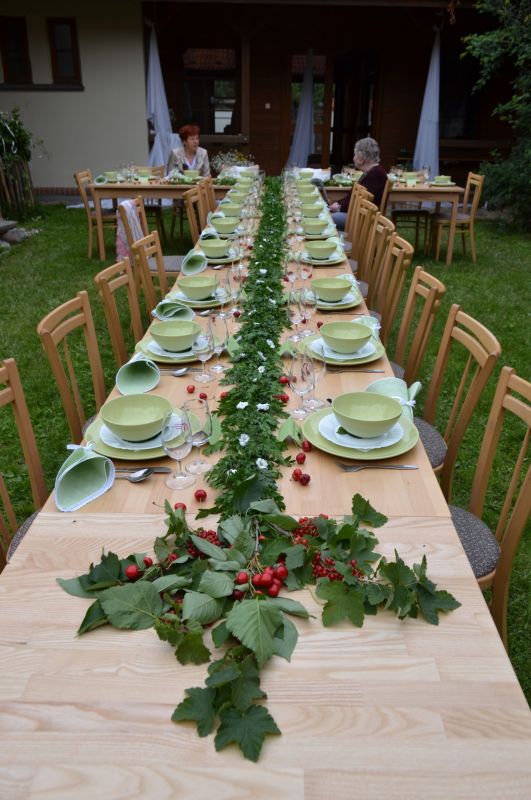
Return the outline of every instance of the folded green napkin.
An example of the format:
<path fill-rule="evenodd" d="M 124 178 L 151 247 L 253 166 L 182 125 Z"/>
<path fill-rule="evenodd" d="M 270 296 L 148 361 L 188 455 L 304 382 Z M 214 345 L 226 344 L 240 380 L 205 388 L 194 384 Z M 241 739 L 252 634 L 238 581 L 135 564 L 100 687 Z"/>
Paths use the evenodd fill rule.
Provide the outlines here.
<path fill-rule="evenodd" d="M 225 216 L 224 212 L 220 209 L 216 209 L 218 210 L 208 212 L 207 217 L 207 222 L 210 223 L 212 219 L 222 218 L 226 217 Z"/>
<path fill-rule="evenodd" d="M 87 504 L 107 491 L 113 484 L 115 477 L 115 467 L 111 460 L 99 454 L 92 450 L 92 445 L 86 446 L 69 445 L 67 449 L 73 449 L 73 451 L 62 465 L 57 475 L 55 483 L 55 502 L 58 509 L 62 511 L 75 511 Z"/>
<path fill-rule="evenodd" d="M 230 336 L 227 341 L 226 348 L 228 353 L 232 358 L 240 348 L 239 344 L 234 337 L 235 336 Z"/>
<path fill-rule="evenodd" d="M 191 275 L 202 272 L 207 267 L 207 259 L 204 253 L 199 250 L 192 249 L 187 253 L 182 262 L 181 267 L 181 273 L 185 275 Z"/>
<path fill-rule="evenodd" d="M 408 388 L 406 383 L 401 379 L 393 377 L 377 379 L 367 387 L 366 391 L 380 394 L 388 396 L 398 400 L 403 407 L 404 413 L 412 420 L 414 415 L 413 412 L 415 404 L 415 398 L 422 387 L 420 382 L 415 382 Z"/>
<path fill-rule="evenodd" d="M 358 322 L 363 324 L 371 328 L 373 337 L 375 338 L 379 338 L 380 323 L 377 319 L 369 315 L 364 316 L 359 316 L 353 317 L 352 322 Z"/>
<path fill-rule="evenodd" d="M 157 386 L 160 381 L 160 371 L 158 366 L 152 361 L 141 355 L 136 354 L 131 360 L 120 368 L 116 376 L 116 385 L 121 394 L 135 394 L 147 392 Z"/>
<path fill-rule="evenodd" d="M 151 311 L 152 315 L 161 321 L 170 320 L 190 321 L 194 319 L 195 315 L 194 311 L 190 308 L 172 299 L 164 299 Z"/>
<path fill-rule="evenodd" d="M 208 226 L 204 228 L 200 235 L 200 240 L 211 239 L 219 239 L 219 233 L 213 227 L 208 225 Z"/>

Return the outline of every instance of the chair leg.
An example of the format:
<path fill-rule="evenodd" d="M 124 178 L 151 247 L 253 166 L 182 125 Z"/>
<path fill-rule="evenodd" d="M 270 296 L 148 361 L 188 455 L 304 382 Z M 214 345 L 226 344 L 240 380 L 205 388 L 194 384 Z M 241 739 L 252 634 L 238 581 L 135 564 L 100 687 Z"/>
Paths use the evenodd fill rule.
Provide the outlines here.
<path fill-rule="evenodd" d="M 180 210 L 179 224 L 180 234 L 180 238 L 182 241 L 184 234 L 184 209 L 181 205 Z"/>
<path fill-rule="evenodd" d="M 466 233 L 464 229 L 462 229 L 461 233 L 462 239 L 462 243 L 463 255 L 466 259 Z"/>
<path fill-rule="evenodd" d="M 470 240 L 470 247 L 472 260 L 475 264 L 477 260 L 476 256 L 475 241 L 474 228 L 472 224 L 471 224 L 469 228 Z"/>
<path fill-rule="evenodd" d="M 439 260 L 441 240 L 442 236 L 442 225 L 436 223 L 436 228 L 435 251 L 435 260 L 437 261 Z"/>
<path fill-rule="evenodd" d="M 175 230 L 176 218 L 176 208 L 174 205 L 172 208 L 172 215 L 170 231 L 170 238 L 173 239 Z"/>
<path fill-rule="evenodd" d="M 94 232 L 98 230 L 92 223 L 92 221 L 89 221 L 88 232 L 88 258 L 91 259 L 93 250 L 93 242 Z"/>

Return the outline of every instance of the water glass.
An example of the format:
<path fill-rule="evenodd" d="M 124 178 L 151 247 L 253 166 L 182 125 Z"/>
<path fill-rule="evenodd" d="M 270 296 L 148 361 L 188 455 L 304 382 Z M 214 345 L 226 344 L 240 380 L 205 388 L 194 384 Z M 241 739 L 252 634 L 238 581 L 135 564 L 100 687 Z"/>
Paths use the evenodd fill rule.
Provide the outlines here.
<path fill-rule="evenodd" d="M 220 363 L 219 358 L 222 352 L 225 350 L 229 336 L 226 317 L 220 314 L 216 315 L 212 315 L 209 322 L 214 339 L 214 353 L 217 357 L 216 363 L 209 368 L 209 371 L 216 376 L 223 374 L 225 367 Z"/>
<path fill-rule="evenodd" d="M 295 332 L 288 339 L 293 342 L 298 342 L 301 340 L 302 336 L 298 329 L 298 325 L 302 322 L 304 318 L 300 303 L 300 297 L 299 292 L 291 291 L 288 298 L 288 313 L 291 324 L 295 326 Z"/>
<path fill-rule="evenodd" d="M 303 316 L 302 323 L 310 325 L 311 320 L 315 313 L 317 305 L 317 296 L 313 289 L 303 288 L 300 293 L 300 305 Z M 313 334 L 313 332 L 310 327 L 302 329 L 301 336 L 309 336 Z"/>
<path fill-rule="evenodd" d="M 192 431 L 187 411 L 182 408 L 175 410 L 166 420 L 161 434 L 162 448 L 167 455 L 177 461 L 178 467 L 176 472 L 168 476 L 165 482 L 167 487 L 173 490 L 178 490 L 190 487 L 196 482 L 194 476 L 186 473 L 181 466 L 182 459 L 190 454 L 192 447 Z"/>
<path fill-rule="evenodd" d="M 292 356 L 288 378 L 289 386 L 300 399 L 300 405 L 289 413 L 295 419 L 300 420 L 305 418 L 310 412 L 303 406 L 303 398 L 314 388 L 314 377 L 312 360 L 307 354 L 298 352 Z"/>
<path fill-rule="evenodd" d="M 199 334 L 194 340 L 192 344 L 192 352 L 202 364 L 203 372 L 195 374 L 195 381 L 201 383 L 208 383 L 215 379 L 206 370 L 206 361 L 210 359 L 214 353 L 214 342 L 211 329 L 208 326 L 207 329 Z"/>
<path fill-rule="evenodd" d="M 213 466 L 201 456 L 201 449 L 209 440 L 212 433 L 212 419 L 207 400 L 201 399 L 193 399 L 184 403 L 184 408 L 189 416 L 190 421 L 194 423 L 193 427 L 197 429 L 192 432 L 192 445 L 197 448 L 197 457 L 186 465 L 186 472 L 196 475 L 201 475 L 205 473 Z"/>
<path fill-rule="evenodd" d="M 327 370 L 325 361 L 320 359 L 313 355 L 310 350 L 307 355 L 311 359 L 313 367 L 314 382 L 314 386 L 309 395 L 304 398 L 303 403 L 304 407 L 311 411 L 317 410 L 326 406 L 326 402 L 317 397 L 315 393 L 315 387 L 318 383 L 325 375 Z"/>

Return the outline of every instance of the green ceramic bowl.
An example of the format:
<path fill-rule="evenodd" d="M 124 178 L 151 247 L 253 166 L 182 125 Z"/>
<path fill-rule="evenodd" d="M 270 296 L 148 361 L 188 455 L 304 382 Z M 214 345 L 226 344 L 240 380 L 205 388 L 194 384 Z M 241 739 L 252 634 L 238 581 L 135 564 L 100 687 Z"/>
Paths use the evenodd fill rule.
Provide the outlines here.
<path fill-rule="evenodd" d="M 398 420 L 402 413 L 402 408 L 399 402 L 390 397 L 370 392 L 353 392 L 337 396 L 332 403 L 332 408 L 335 415 L 342 427 L 354 436 L 364 438 L 373 438 L 385 434 Z"/>
<path fill-rule="evenodd" d="M 248 193 L 244 192 L 236 191 L 232 191 L 227 194 L 227 198 L 230 200 L 231 204 L 238 205 L 243 205 L 248 197 Z"/>
<path fill-rule="evenodd" d="M 245 174 L 241 171 L 238 177 L 237 184 L 245 185 L 249 187 L 252 183 L 253 178 L 249 175 Z"/>
<path fill-rule="evenodd" d="M 307 241 L 305 244 L 305 249 L 313 259 L 318 259 L 323 260 L 328 258 L 336 251 L 336 245 L 335 243 L 322 240 L 316 241 Z"/>
<path fill-rule="evenodd" d="M 195 179 L 199 177 L 199 171 L 194 169 L 186 169 L 184 173 L 186 177 L 190 178 L 191 179 Z"/>
<path fill-rule="evenodd" d="M 195 300 L 204 300 L 212 296 L 218 284 L 216 278 L 212 276 L 199 274 L 201 275 L 196 275 L 184 276 L 179 279 L 178 284 L 179 289 L 190 299 Z"/>
<path fill-rule="evenodd" d="M 155 342 L 165 350 L 174 353 L 185 351 L 190 349 L 193 341 L 200 331 L 202 327 L 197 323 L 192 321 L 170 320 L 153 323 L 150 330 L 151 335 Z"/>
<path fill-rule="evenodd" d="M 224 234 L 229 234 L 234 232 L 240 222 L 238 217 L 216 217 L 211 220 L 211 224 L 217 232 Z"/>
<path fill-rule="evenodd" d="M 326 302 L 339 302 L 345 297 L 351 288 L 351 283 L 347 278 L 319 278 L 312 280 L 311 285 L 318 298 Z"/>
<path fill-rule="evenodd" d="M 208 258 L 222 258 L 226 256 L 230 246 L 230 242 L 226 240 L 222 240 L 215 238 L 217 239 L 205 239 L 201 241 L 200 246 L 202 250 Z"/>
<path fill-rule="evenodd" d="M 219 207 L 223 212 L 226 216 L 240 217 L 242 209 L 242 204 L 230 203 L 222 203 Z"/>
<path fill-rule="evenodd" d="M 326 345 L 336 352 L 343 354 L 348 354 L 355 353 L 368 342 L 372 335 L 372 331 L 368 326 L 358 322 L 338 322 L 326 323 L 320 327 L 319 332 Z"/>
<path fill-rule="evenodd" d="M 303 203 L 301 206 L 301 210 L 303 217 L 309 217 L 313 218 L 318 217 L 321 213 L 323 209 L 322 204 L 313 204 L 315 203 L 309 204 Z"/>
<path fill-rule="evenodd" d="M 141 394 L 131 394 L 112 399 L 103 405 L 100 411 L 101 417 L 107 427 L 117 436 L 127 441 L 138 442 L 148 440 L 161 432 L 165 420 L 171 412 L 172 408 L 170 403 L 167 399 L 157 395 Z"/>
<path fill-rule="evenodd" d="M 307 234 L 313 235 L 317 235 L 322 234 L 328 225 L 328 220 L 315 219 L 309 218 L 303 218 L 302 223 L 303 230 Z"/>
<path fill-rule="evenodd" d="M 312 168 L 301 168 L 299 174 L 302 177 L 309 177 L 310 179 L 313 177 L 314 171 Z"/>
<path fill-rule="evenodd" d="M 434 181 L 437 184 L 441 184 L 448 183 L 451 181 L 451 177 L 446 175 L 437 175 L 439 176 L 435 176 Z"/>
<path fill-rule="evenodd" d="M 300 198 L 309 198 L 318 197 L 319 193 L 317 189 L 311 184 L 302 184 L 298 189 L 298 194 Z"/>
<path fill-rule="evenodd" d="M 103 174 L 107 180 L 111 182 L 117 180 L 117 172 L 115 171 L 108 171 L 103 173 Z"/>

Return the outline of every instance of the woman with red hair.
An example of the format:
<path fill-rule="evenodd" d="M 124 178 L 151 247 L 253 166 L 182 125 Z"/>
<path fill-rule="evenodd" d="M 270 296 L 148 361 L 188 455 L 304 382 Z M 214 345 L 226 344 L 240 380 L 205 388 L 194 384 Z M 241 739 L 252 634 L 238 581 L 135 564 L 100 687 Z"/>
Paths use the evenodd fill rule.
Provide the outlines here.
<path fill-rule="evenodd" d="M 179 131 L 179 135 L 181 139 L 182 146 L 171 151 L 167 167 L 167 173 L 174 169 L 184 172 L 189 169 L 197 170 L 201 177 L 206 177 L 210 175 L 210 169 L 208 155 L 206 149 L 199 147 L 199 139 L 200 129 L 197 125 L 189 124 L 183 126 Z"/>

